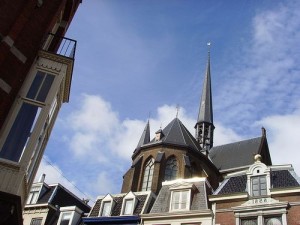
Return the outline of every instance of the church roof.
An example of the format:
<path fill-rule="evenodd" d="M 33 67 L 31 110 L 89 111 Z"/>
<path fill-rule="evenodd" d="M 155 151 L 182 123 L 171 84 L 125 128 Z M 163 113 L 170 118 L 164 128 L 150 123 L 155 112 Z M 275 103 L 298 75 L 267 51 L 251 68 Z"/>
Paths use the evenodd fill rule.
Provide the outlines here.
<path fill-rule="evenodd" d="M 163 136 L 159 141 L 152 139 L 150 143 L 148 145 L 159 143 L 174 145 L 175 145 L 192 148 L 192 149 L 200 152 L 201 149 L 199 145 L 193 136 L 177 117 L 175 118 L 162 130 Z"/>
<path fill-rule="evenodd" d="M 256 138 L 250 139 L 232 143 L 214 147 L 210 149 L 209 154 L 209 156 L 212 161 L 219 170 L 226 170 L 234 168 L 242 167 L 250 165 L 253 163 L 253 156 L 256 154 L 260 154 L 261 145 L 263 137 L 258 137 Z"/>
<path fill-rule="evenodd" d="M 141 136 L 141 137 L 135 150 L 135 152 L 138 151 L 141 146 L 150 142 L 150 126 L 149 121 L 148 121 Z"/>
<path fill-rule="evenodd" d="M 149 143 L 145 142 L 142 145 L 145 135 L 148 135 L 148 124 L 146 127 L 143 133 L 137 148 L 135 150 L 132 157 L 136 155 L 140 152 L 141 148 L 148 147 L 154 145 L 163 144 L 184 147 L 192 149 L 192 150 L 200 152 L 201 151 L 201 147 L 193 136 L 178 118 L 174 118 L 163 130 L 159 130 L 159 131 L 162 135 L 160 140 L 152 139 Z"/>

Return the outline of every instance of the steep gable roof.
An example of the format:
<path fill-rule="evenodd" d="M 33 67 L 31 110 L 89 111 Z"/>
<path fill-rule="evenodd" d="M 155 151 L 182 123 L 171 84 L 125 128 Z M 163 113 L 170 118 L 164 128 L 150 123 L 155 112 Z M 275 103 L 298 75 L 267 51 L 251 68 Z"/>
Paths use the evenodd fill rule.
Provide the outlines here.
<path fill-rule="evenodd" d="M 260 148 L 262 141 L 262 137 L 258 137 L 256 138 L 250 139 L 237 142 L 224 145 L 218 146 L 211 148 L 209 152 L 209 156 L 212 161 L 219 170 L 226 170 L 234 168 L 242 167 L 250 165 L 253 163 L 253 156 L 260 153 Z"/>

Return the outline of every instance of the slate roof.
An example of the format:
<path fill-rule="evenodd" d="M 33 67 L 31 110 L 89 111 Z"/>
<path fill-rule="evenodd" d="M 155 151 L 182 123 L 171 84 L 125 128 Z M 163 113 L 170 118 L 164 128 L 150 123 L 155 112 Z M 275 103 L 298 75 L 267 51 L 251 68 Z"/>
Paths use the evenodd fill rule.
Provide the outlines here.
<path fill-rule="evenodd" d="M 192 148 L 192 149 L 200 152 L 202 150 L 201 149 L 195 138 L 193 136 L 178 118 L 174 118 L 162 131 L 164 135 L 163 138 L 159 141 L 154 140 L 156 139 L 151 140 L 151 141 L 148 145 L 159 143 L 175 145 L 187 147 Z"/>
<path fill-rule="evenodd" d="M 146 212 L 142 212 L 143 208 L 148 202 L 149 201 L 151 201 L 150 192 L 146 193 L 147 192 L 139 192 L 141 193 L 136 192 L 134 193 L 138 200 L 137 204 L 134 210 L 133 215 L 138 215 L 142 213 L 148 213 Z M 123 194 L 112 195 L 113 199 L 115 203 L 113 207 L 111 212 L 111 216 L 120 216 L 121 214 L 121 212 L 123 200 L 127 193 L 123 193 Z M 105 196 L 104 196 L 98 199 L 97 200 L 91 211 L 89 215 L 89 217 L 98 217 L 101 205 L 102 200 Z"/>
<path fill-rule="evenodd" d="M 197 124 L 202 122 L 206 122 L 212 124 L 213 124 L 213 116 L 212 101 L 211 82 L 210 63 L 210 53 L 208 53 L 208 60 L 207 64 L 206 73 L 203 84 L 202 94 L 201 98 L 199 111 L 198 116 Z"/>
<path fill-rule="evenodd" d="M 191 206 L 190 209 L 193 210 L 203 210 L 208 209 L 206 188 L 205 187 L 206 183 L 203 181 L 199 181 L 197 182 L 191 182 L 195 185 L 196 189 L 197 190 L 193 190 Z M 150 212 L 150 214 L 155 213 L 160 213 L 169 212 L 170 201 L 171 196 L 171 192 L 170 187 L 171 189 L 172 185 L 163 185 Z"/>
<path fill-rule="evenodd" d="M 246 192 L 247 190 L 247 176 L 245 175 L 240 175 L 242 176 L 231 177 L 223 181 L 223 182 L 217 190 L 216 189 L 215 195 L 227 194 L 231 194 L 241 192 Z M 271 169 L 271 189 L 274 188 L 282 188 L 295 187 L 299 187 L 300 183 L 289 170 L 282 170 L 272 171 Z"/>
<path fill-rule="evenodd" d="M 209 152 L 209 156 L 212 161 L 219 170 L 224 170 L 251 165 L 253 162 L 253 157 L 255 154 L 259 154 L 261 142 L 263 137 L 259 137 L 251 139 L 250 139 L 237 142 L 224 145 L 218 146 L 211 148 Z"/>
<path fill-rule="evenodd" d="M 70 206 L 76 206 L 80 209 L 86 213 L 90 211 L 90 207 L 86 204 L 80 199 L 61 185 L 60 184 L 46 185 L 45 182 L 42 186 L 42 190 L 38 199 L 36 203 L 34 204 L 41 204 L 48 203 L 54 206 L 58 205 L 59 207 Z"/>

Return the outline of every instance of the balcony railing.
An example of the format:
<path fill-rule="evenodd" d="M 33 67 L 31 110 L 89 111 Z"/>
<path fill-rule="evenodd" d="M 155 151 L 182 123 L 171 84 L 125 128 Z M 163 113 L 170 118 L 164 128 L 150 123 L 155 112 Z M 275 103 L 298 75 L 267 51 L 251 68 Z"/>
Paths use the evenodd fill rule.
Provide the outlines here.
<path fill-rule="evenodd" d="M 75 57 L 76 47 L 77 41 L 72 39 L 55 35 L 56 34 L 49 33 L 45 39 L 44 44 L 43 42 L 42 50 L 59 55 L 70 58 L 74 59 Z"/>

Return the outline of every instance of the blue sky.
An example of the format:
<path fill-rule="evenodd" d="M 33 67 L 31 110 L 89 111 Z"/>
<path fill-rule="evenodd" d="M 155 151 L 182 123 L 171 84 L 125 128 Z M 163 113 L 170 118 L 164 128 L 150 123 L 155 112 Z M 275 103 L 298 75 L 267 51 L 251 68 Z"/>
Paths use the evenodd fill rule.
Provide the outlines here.
<path fill-rule="evenodd" d="M 150 125 L 152 136 L 160 126 L 165 127 L 176 115 L 176 105 L 180 105 L 179 118 L 193 134 L 196 120 L 207 58 L 207 42 L 211 42 L 211 64 L 215 134 L 215 145 L 261 136 L 261 126 L 266 128 L 273 164 L 293 164 L 296 171 L 300 175 L 300 161 L 294 156 L 298 153 L 300 126 L 300 91 L 298 87 L 300 80 L 300 46 L 300 1 L 248 0 L 233 1 L 175 0 L 85 0 L 80 6 L 66 36 L 77 40 L 76 60 L 74 69 L 70 102 L 62 107 L 44 156 L 56 169 L 49 165 L 43 160 L 37 176 L 44 172 L 48 183 L 61 183 L 82 196 L 58 171 L 62 173 L 76 186 L 93 200 L 99 195 L 120 192 L 123 175 L 131 165 L 131 158 L 150 113 Z"/>

